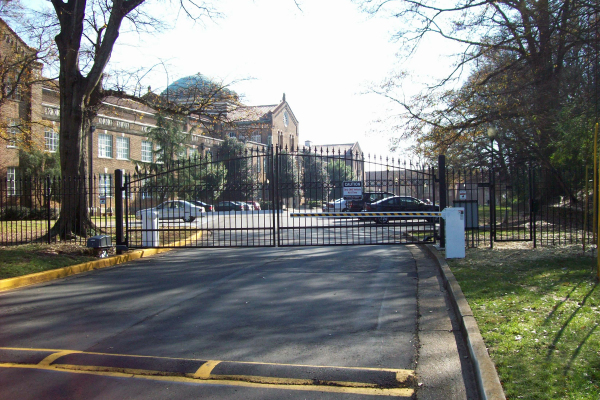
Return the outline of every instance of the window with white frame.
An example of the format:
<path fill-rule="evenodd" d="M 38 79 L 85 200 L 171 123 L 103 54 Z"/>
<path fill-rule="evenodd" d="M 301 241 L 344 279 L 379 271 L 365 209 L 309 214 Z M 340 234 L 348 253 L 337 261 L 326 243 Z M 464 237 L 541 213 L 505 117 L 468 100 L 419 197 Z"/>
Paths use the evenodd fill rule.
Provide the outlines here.
<path fill-rule="evenodd" d="M 129 138 L 123 137 L 117 137 L 116 139 L 117 159 L 124 160 L 128 160 L 130 155 L 129 148 L 130 150 L 129 142 Z"/>
<path fill-rule="evenodd" d="M 7 195 L 12 196 L 14 196 L 18 194 L 18 185 L 19 187 L 17 180 L 17 167 L 8 167 L 7 170 Z"/>
<path fill-rule="evenodd" d="M 197 158 L 199 157 L 198 153 L 198 149 L 196 148 L 190 148 L 189 151 L 189 157 L 192 159 Z"/>
<path fill-rule="evenodd" d="M 17 147 L 17 140 L 19 132 L 18 122 L 14 120 L 11 119 L 8 124 L 7 128 L 8 140 L 8 146 L 6 147 Z"/>
<path fill-rule="evenodd" d="M 259 134 L 254 133 L 251 138 L 251 139 L 253 142 L 262 143 L 261 140 L 261 135 Z"/>
<path fill-rule="evenodd" d="M 99 190 L 99 195 L 102 196 L 108 197 L 112 197 L 112 175 L 110 174 L 99 174 L 98 186 Z"/>
<path fill-rule="evenodd" d="M 230 138 L 236 138 L 236 133 L 234 132 L 229 132 L 228 135 Z"/>
<path fill-rule="evenodd" d="M 130 123 L 125 121 L 118 121 L 117 119 L 116 124 L 116 126 L 123 129 L 129 129 L 130 127 Z"/>
<path fill-rule="evenodd" d="M 103 134 L 99 134 L 98 137 L 98 157 L 103 158 L 112 158 L 112 137 L 111 135 Z"/>
<path fill-rule="evenodd" d="M 148 141 L 142 141 L 141 150 L 141 161 L 143 162 L 147 162 L 149 163 L 153 161 L 152 144 L 152 142 Z"/>
<path fill-rule="evenodd" d="M 44 132 L 45 144 L 45 150 L 49 152 L 56 152 L 58 149 L 59 137 L 57 132 L 51 127 L 47 127 Z"/>

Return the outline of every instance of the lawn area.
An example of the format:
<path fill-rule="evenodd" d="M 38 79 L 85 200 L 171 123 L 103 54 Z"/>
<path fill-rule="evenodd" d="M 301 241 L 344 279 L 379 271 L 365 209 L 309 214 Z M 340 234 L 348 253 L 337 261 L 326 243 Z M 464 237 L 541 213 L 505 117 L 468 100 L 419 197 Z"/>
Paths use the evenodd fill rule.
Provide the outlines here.
<path fill-rule="evenodd" d="M 92 255 L 90 250 L 80 245 L 65 243 L 52 245 L 42 244 L 29 244 L 16 246 L 0 247 L 0 279 L 15 277 L 45 271 L 95 260 L 98 259 Z"/>
<path fill-rule="evenodd" d="M 461 287 L 472 309 L 489 352 L 496 365 L 507 399 L 600 399 L 600 292 L 596 278 L 595 259 L 588 255 L 582 255 L 581 247 L 557 249 L 467 249 L 467 258 L 460 260 L 449 260 L 449 264 Z"/>

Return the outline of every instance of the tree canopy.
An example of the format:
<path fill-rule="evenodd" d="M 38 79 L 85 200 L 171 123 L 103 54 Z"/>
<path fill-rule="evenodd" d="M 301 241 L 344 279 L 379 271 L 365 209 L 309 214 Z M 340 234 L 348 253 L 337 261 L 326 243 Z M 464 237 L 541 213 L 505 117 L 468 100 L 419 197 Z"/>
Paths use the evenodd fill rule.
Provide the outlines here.
<path fill-rule="evenodd" d="M 488 157 L 492 145 L 486 133 L 490 126 L 498 130 L 497 147 L 506 164 L 533 162 L 553 168 L 585 157 L 576 155 L 589 150 L 589 140 L 585 139 L 597 117 L 598 105 L 598 73 L 599 17 L 600 5 L 597 1 L 577 0 L 516 1 L 512 0 L 455 0 L 451 1 L 368 0 L 360 2 L 365 10 L 373 14 L 388 13 L 397 18 L 400 27 L 394 36 L 407 51 L 403 55 L 409 58 L 427 35 L 436 35 L 459 46 L 454 66 L 440 81 L 433 82 L 418 95 L 406 99 L 399 93 L 406 75 L 396 74 L 374 89 L 397 104 L 399 108 L 396 141 L 411 137 L 417 139 L 416 151 L 430 159 L 447 152 L 450 164 L 482 165 Z"/>

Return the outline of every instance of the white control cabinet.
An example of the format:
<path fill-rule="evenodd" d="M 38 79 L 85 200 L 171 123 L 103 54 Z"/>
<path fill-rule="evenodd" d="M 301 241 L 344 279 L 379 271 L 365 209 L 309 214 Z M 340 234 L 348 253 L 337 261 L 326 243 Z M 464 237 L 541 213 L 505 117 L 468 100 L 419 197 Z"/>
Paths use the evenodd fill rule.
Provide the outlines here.
<path fill-rule="evenodd" d="M 465 258 L 465 213 L 464 208 L 460 207 L 454 208 L 445 208 L 441 213 L 442 218 L 445 220 L 445 253 L 447 259 L 454 258 Z"/>

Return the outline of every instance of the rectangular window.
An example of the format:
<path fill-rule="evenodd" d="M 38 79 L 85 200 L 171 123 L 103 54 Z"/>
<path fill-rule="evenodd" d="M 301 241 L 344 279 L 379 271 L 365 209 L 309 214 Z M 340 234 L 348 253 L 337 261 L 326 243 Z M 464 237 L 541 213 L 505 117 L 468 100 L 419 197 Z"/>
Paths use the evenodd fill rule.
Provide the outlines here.
<path fill-rule="evenodd" d="M 116 126 L 120 128 L 127 129 L 131 128 L 130 127 L 130 123 L 125 121 L 116 121 Z"/>
<path fill-rule="evenodd" d="M 7 128 L 8 140 L 8 146 L 6 147 L 10 147 L 14 148 L 17 147 L 17 142 L 19 131 L 18 123 L 14 120 L 10 120 Z"/>
<path fill-rule="evenodd" d="M 14 76 L 7 76 L 5 79 L 4 90 L 5 96 L 10 99 L 15 100 L 21 100 L 21 93 L 19 84 Z"/>
<path fill-rule="evenodd" d="M 110 118 L 100 117 L 98 119 L 98 123 L 102 125 L 107 125 L 112 126 L 113 122 Z"/>
<path fill-rule="evenodd" d="M 152 146 L 152 142 L 148 141 L 142 141 L 141 152 L 141 161 L 150 163 L 153 161 Z"/>
<path fill-rule="evenodd" d="M 129 150 L 129 138 L 123 137 L 117 137 L 116 142 L 117 155 L 117 159 L 124 160 L 128 160 L 130 155 Z"/>
<path fill-rule="evenodd" d="M 56 152 L 58 149 L 59 138 L 58 133 L 52 128 L 46 128 L 44 132 L 45 142 L 45 150 L 51 152 Z"/>
<path fill-rule="evenodd" d="M 99 195 L 102 196 L 108 197 L 112 197 L 112 175 L 110 174 L 99 174 Z"/>
<path fill-rule="evenodd" d="M 7 195 L 12 196 L 14 196 L 18 194 L 18 188 L 19 186 L 17 180 L 17 168 L 15 167 L 8 167 L 7 170 Z"/>
<path fill-rule="evenodd" d="M 252 138 L 251 139 L 253 142 L 262 143 L 261 140 L 261 135 L 252 135 Z"/>
<path fill-rule="evenodd" d="M 190 148 L 189 151 L 189 157 L 192 159 L 197 158 L 199 157 L 198 152 L 199 151 L 195 148 Z"/>
<path fill-rule="evenodd" d="M 228 135 L 230 138 L 236 138 L 236 136 L 235 132 L 229 132 Z"/>
<path fill-rule="evenodd" d="M 98 157 L 105 158 L 112 158 L 112 135 L 100 134 L 98 136 Z"/>

